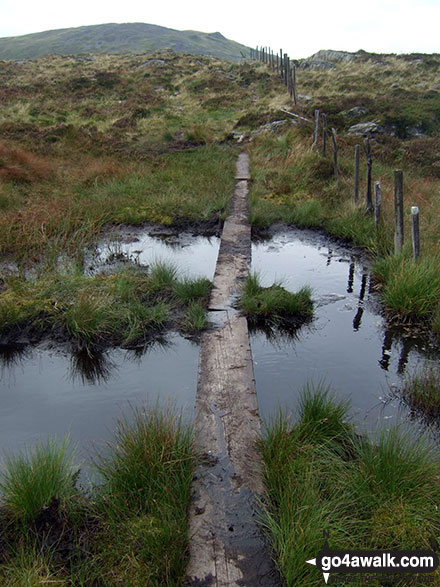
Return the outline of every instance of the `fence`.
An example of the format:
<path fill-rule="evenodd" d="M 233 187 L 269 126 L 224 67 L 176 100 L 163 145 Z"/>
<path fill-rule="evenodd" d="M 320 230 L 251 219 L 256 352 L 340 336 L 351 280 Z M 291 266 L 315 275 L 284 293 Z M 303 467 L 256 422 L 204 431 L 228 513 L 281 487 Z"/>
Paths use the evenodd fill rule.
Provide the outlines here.
<path fill-rule="evenodd" d="M 367 134 L 363 142 L 366 164 L 365 214 L 374 215 L 376 228 L 379 231 L 381 224 L 381 208 L 382 200 L 381 183 L 377 180 L 374 185 L 374 204 L 373 200 L 372 177 L 373 159 L 370 138 Z M 394 243 L 395 254 L 400 254 L 403 248 L 404 238 L 404 212 L 403 189 L 403 170 L 394 170 L 394 214 L 395 218 Z M 318 151 L 320 120 L 322 120 L 322 155 L 326 155 L 327 116 L 316 109 L 315 112 L 312 148 Z M 411 206 L 411 216 L 413 251 L 414 261 L 418 260 L 420 256 L 420 211 L 418 206 Z M 355 148 L 354 159 L 354 204 L 359 205 L 360 177 L 360 163 L 361 145 L 357 144 Z M 337 134 L 336 128 L 331 128 L 332 134 L 334 174 L 335 179 L 339 178 Z"/>
<path fill-rule="evenodd" d="M 279 53 L 275 52 L 269 47 L 258 47 L 250 49 L 250 58 L 266 64 L 282 78 L 295 105 L 298 101 L 297 92 L 297 81 L 296 64 L 281 48 Z M 380 228 L 381 207 L 382 199 L 380 182 L 376 181 L 374 186 L 375 196 L 373 205 L 372 182 L 372 169 L 373 163 L 371 146 L 368 134 L 364 140 L 364 150 L 366 158 L 366 179 L 365 214 L 374 214 L 376 229 Z M 402 251 L 404 236 L 403 211 L 403 174 L 402 170 L 395 170 L 394 176 L 395 233 L 394 237 L 395 253 L 398 254 Z M 322 133 L 321 152 L 325 157 L 327 148 L 327 115 L 315 109 L 314 126 L 312 144 L 313 150 L 318 150 L 320 120 L 322 120 Z M 420 257 L 419 210 L 418 206 L 411 206 L 413 252 L 415 262 Z M 355 145 L 354 199 L 355 206 L 359 204 L 360 174 L 360 155 L 361 149 L 360 145 Z M 338 160 L 337 131 L 332 127 L 331 132 L 333 151 L 334 179 L 338 179 L 340 175 Z M 305 117 L 297 114 L 282 110 L 285 113 L 307 122 L 314 122 Z"/>
<path fill-rule="evenodd" d="M 287 53 L 283 53 L 281 48 L 279 54 L 274 52 L 271 48 L 257 46 L 256 49 L 250 49 L 250 58 L 259 61 L 268 65 L 272 70 L 277 72 L 283 80 L 292 99 L 295 105 L 297 104 L 296 75 L 296 65 L 289 57 Z"/>

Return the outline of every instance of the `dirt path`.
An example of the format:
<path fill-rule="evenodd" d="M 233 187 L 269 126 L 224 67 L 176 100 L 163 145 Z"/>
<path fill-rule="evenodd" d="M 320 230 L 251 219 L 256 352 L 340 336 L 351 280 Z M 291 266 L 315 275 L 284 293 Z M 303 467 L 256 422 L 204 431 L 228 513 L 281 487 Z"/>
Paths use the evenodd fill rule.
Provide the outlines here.
<path fill-rule="evenodd" d="M 247 154 L 240 154 L 237 164 L 236 185 L 229 215 L 224 226 L 210 303 L 210 314 L 213 327 L 202 337 L 195 415 L 196 445 L 203 457 L 203 462 L 198 466 L 193 484 L 193 498 L 190 511 L 190 561 L 188 569 L 188 584 L 193 585 L 266 585 L 280 585 L 266 545 L 257 526 L 258 510 L 257 500 L 263 493 L 260 456 L 255 446 L 260 434 L 260 425 L 247 322 L 233 307 L 234 298 L 242 279 L 247 275 L 251 254 L 251 231 L 248 219 L 248 195 L 249 165 Z"/>

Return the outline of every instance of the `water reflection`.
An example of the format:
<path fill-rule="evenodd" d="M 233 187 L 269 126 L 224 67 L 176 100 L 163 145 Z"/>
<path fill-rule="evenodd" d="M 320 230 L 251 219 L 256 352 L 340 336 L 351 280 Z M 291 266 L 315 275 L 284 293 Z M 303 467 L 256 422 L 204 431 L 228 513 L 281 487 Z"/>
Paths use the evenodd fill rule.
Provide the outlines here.
<path fill-rule="evenodd" d="M 73 382 L 80 380 L 83 384 L 94 384 L 107 383 L 115 372 L 116 364 L 110 358 L 107 351 L 90 350 L 80 349 L 71 352 L 70 358 L 69 379 Z"/>
<path fill-rule="evenodd" d="M 173 232 L 161 234 L 159 233 L 149 234 L 147 229 L 131 229 L 118 230 L 118 238 L 104 239 L 98 247 L 97 255 L 90 264 L 90 270 L 91 274 L 99 273 L 103 270 L 114 272 L 121 263 L 135 263 L 140 266 L 146 267 L 159 260 L 176 265 L 180 277 L 186 275 L 207 277 L 213 279 L 220 241 L 219 237 L 194 236 L 186 232 L 175 233 Z"/>
<path fill-rule="evenodd" d="M 264 335 L 267 341 L 268 341 L 275 347 L 279 346 L 292 345 L 300 340 L 300 333 L 302 326 L 293 327 L 281 324 L 265 324 L 264 326 L 260 324 L 253 324 L 249 322 L 249 331 L 251 335 Z"/>
<path fill-rule="evenodd" d="M 118 366 L 110 355 L 111 351 L 94 349 L 90 350 L 73 350 L 70 355 L 69 379 L 73 382 L 80 381 L 84 384 L 103 384 L 108 383 L 113 376 L 115 376 L 118 370 Z M 172 347 L 172 342 L 164 337 L 157 337 L 144 344 L 131 348 L 125 350 L 125 358 L 134 363 L 140 365 L 147 354 L 153 351 L 164 350 Z"/>
<path fill-rule="evenodd" d="M 170 349 L 172 347 L 173 343 L 164 336 L 160 336 L 155 338 L 144 344 L 134 347 L 126 349 L 126 357 L 136 363 L 140 363 L 143 358 L 154 349 L 155 350 L 159 349 L 164 350 Z"/>
<path fill-rule="evenodd" d="M 382 349 L 382 356 L 379 362 L 379 364 L 383 370 L 388 371 L 390 363 L 392 353 L 391 351 L 394 338 L 393 331 L 385 329 L 383 342 Z"/>
<path fill-rule="evenodd" d="M 363 269 L 361 279 L 361 283 L 359 295 L 358 307 L 357 312 L 353 320 L 353 327 L 354 331 L 358 331 L 361 325 L 364 311 L 364 303 L 365 295 L 367 287 L 367 282 L 370 276 L 369 272 L 364 268 Z M 349 271 L 349 283 L 350 281 L 350 269 Z"/>
<path fill-rule="evenodd" d="M 328 250 L 328 252 L 326 264 L 327 267 L 330 266 L 333 256 L 333 251 L 330 247 Z"/>
<path fill-rule="evenodd" d="M 89 353 L 81 352 L 68 353 L 64 348 L 56 349 L 46 344 L 26 348 L 26 355 L 14 352 L 9 346 L 3 354 L 8 365 L 0 375 L 0 451 L 9 450 L 14 451 L 31 444 L 47 435 L 62 437 L 68 432 L 72 442 L 80 445 L 81 457 L 91 450 L 95 441 L 106 441 L 114 427 L 114 421 L 133 407 L 158 400 L 165 402 L 169 400 L 176 402 L 176 407 L 183 410 L 186 417 L 191 418 L 197 384 L 198 346 L 175 333 L 168 333 L 169 344 L 165 347 L 157 342 L 130 351 L 118 348 Z"/>
<path fill-rule="evenodd" d="M 312 288 L 315 305 L 315 314 L 312 326 L 282 340 L 273 329 L 267 332 L 253 329 L 252 350 L 261 415 L 269 417 L 278 406 L 294 408 L 299 396 L 299 390 L 308 382 L 325 380 L 341 395 L 351 399 L 354 412 L 375 425 L 378 420 L 399 422 L 398 407 L 395 402 L 382 407 L 383 398 L 390 385 L 399 381 L 403 374 L 411 374 L 418 363 L 430 354 L 438 360 L 438 352 L 428 338 L 403 329 L 390 328 L 383 317 L 379 297 L 375 291 L 375 282 L 365 258 L 317 233 L 284 227 L 274 232 L 271 240 L 253 245 L 252 268 L 260 273 L 266 286 L 279 279 L 289 291 L 296 291 L 306 283 Z"/>
<path fill-rule="evenodd" d="M 352 260 L 349 266 L 349 273 L 348 278 L 347 293 L 353 293 L 353 287 L 355 271 L 355 264 Z"/>
<path fill-rule="evenodd" d="M 403 331 L 397 327 L 384 327 L 382 350 L 381 358 L 379 364 L 383 370 L 387 371 L 389 370 L 393 355 L 398 357 L 396 371 L 397 375 L 404 375 L 410 362 L 411 354 L 416 353 L 420 356 L 429 357 L 430 353 L 438 361 L 438 352 L 434 348 L 430 348 L 430 342 L 427 337 L 413 335 L 409 332 Z"/>
<path fill-rule="evenodd" d="M 0 365 L 2 370 L 11 368 L 19 365 L 23 363 L 23 361 L 30 357 L 31 351 L 28 344 L 24 344 L 15 343 L 13 344 L 0 344 Z"/>

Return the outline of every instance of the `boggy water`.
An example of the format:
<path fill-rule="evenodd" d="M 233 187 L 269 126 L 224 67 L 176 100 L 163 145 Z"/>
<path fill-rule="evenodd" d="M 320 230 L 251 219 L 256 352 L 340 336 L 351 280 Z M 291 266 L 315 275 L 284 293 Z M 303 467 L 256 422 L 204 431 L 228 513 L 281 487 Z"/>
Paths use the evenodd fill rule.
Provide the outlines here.
<path fill-rule="evenodd" d="M 270 418 L 280 406 L 290 409 L 297 405 L 300 390 L 305 383 L 324 381 L 331 386 L 339 397 L 351 400 L 356 419 L 372 429 L 378 421 L 395 422 L 409 414 L 396 398 L 390 399 L 389 388 L 420 362 L 439 359 L 427 341 L 411 337 L 405 332 L 387 330 L 371 280 L 367 262 L 357 251 L 337 245 L 330 239 L 315 232 L 279 227 L 272 230 L 270 239 L 253 244 L 252 268 L 260 273 L 266 286 L 279 279 L 286 288 L 295 291 L 307 283 L 314 289 L 315 318 L 293 337 L 288 335 L 269 338 L 262 332 L 252 332 L 251 341 L 260 411 L 263 418 Z M 48 343 L 33 347 L 21 345 L 0 348 L 0 450 L 16 451 L 48 435 L 63 437 L 67 432 L 83 458 L 89 454 L 95 443 L 99 445 L 110 438 L 118 417 L 147 402 L 165 404 L 170 400 L 190 418 L 195 400 L 199 346 L 172 332 L 163 341 L 135 351 L 113 349 L 91 357 L 84 353 L 74 354 Z M 159 260 L 172 261 L 182 275 L 213 277 L 220 239 L 168 233 L 154 236 L 144 231 L 125 230 L 118 246 L 101 244 L 99 254 L 90 264 L 90 272 L 117 270 L 117 265 L 131 259 L 146 264 Z"/>
<path fill-rule="evenodd" d="M 68 433 L 73 444 L 77 445 L 79 456 L 85 458 L 94 453 L 94 444 L 98 446 L 111 438 L 117 419 L 124 415 L 129 419 L 132 409 L 146 404 L 166 406 L 168 402 L 182 410 L 185 418 L 192 419 L 197 384 L 199 345 L 175 333 L 168 333 L 163 340 L 136 350 L 111 349 L 91 356 L 86 353 L 72 353 L 49 342 L 33 347 L 24 345 L 0 346 L 0 457 L 3 450 L 16 451 L 50 435 L 62 438 Z M 89 274 L 118 271 L 125 264 L 133 261 L 145 265 L 158 261 L 171 262 L 176 266 L 179 276 L 200 276 L 213 279 L 220 240 L 215 237 L 192 236 L 188 233 L 176 235 L 171 231 L 152 236 L 144 231 L 124 229 L 120 233 L 120 240 L 102 241 L 97 254 L 87 258 Z"/>
<path fill-rule="evenodd" d="M 170 334 L 163 341 L 154 343 L 143 349 L 131 350 L 115 349 L 89 356 L 86 352 L 76 353 L 64 352 L 47 344 L 34 347 L 0 348 L 0 450 L 15 451 L 51 436 L 62 438 L 68 433 L 72 443 L 77 446 L 81 459 L 88 456 L 105 441 L 110 439 L 118 418 L 131 416 L 133 408 L 144 406 L 166 405 L 171 401 L 190 421 L 195 400 L 199 346 L 175 334 Z"/>
<path fill-rule="evenodd" d="M 331 387 L 337 397 L 350 400 L 356 421 L 372 430 L 382 421 L 388 424 L 408 419 L 408 411 L 389 389 L 397 386 L 406 373 L 411 373 L 421 362 L 438 361 L 439 355 L 427 338 L 423 339 L 401 329 L 388 329 L 381 313 L 380 299 L 374 289 L 367 259 L 358 251 L 339 245 L 332 239 L 312 231 L 273 227 L 270 239 L 254 245 L 252 253 L 252 269 L 260 274 L 264 285 L 270 285 L 275 280 L 281 280 L 285 288 L 295 292 L 305 284 L 312 286 L 315 305 L 315 316 L 313 321 L 298 331 L 296 339 L 285 336 L 272 338 L 261 332 L 253 332 L 251 340 L 260 411 L 263 418 L 270 418 L 279 407 L 291 409 L 297 406 L 300 391 L 308 382 L 316 385 L 321 382 Z"/>

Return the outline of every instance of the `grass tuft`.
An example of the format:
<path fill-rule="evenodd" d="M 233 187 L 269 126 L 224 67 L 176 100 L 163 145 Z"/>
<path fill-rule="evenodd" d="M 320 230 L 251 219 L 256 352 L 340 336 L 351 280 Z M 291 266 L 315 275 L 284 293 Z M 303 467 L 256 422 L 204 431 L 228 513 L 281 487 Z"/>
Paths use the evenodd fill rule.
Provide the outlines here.
<path fill-rule="evenodd" d="M 74 453 L 69 451 L 67 438 L 61 443 L 49 438 L 46 442 L 37 444 L 33 450 L 14 455 L 10 455 L 5 458 L 0 480 L 0 489 L 4 506 L 20 521 L 28 525 L 42 509 L 49 504 L 53 497 L 58 499 L 62 507 L 67 508 L 76 492 L 75 487 L 75 480 L 77 473 L 73 465 Z"/>
<path fill-rule="evenodd" d="M 0 583 L 13 586 L 49 584 L 70 585 L 150 585 L 154 587 L 184 584 L 188 541 L 187 516 L 194 461 L 192 432 L 174 409 L 156 410 L 135 410 L 130 418 L 121 419 L 106 453 L 98 456 L 97 465 L 101 478 L 100 484 L 90 487 L 87 493 L 74 489 L 76 477 L 67 450 L 67 440 L 60 444 L 50 441 L 25 455 L 15 456 L 6 461 L 1 484 L 3 506 L 0 510 L 2 525 L 0 569 Z M 62 515 L 72 501 L 71 516 Z M 10 516 L 20 523 L 9 523 Z M 58 504 L 65 508 L 58 511 Z M 60 502 L 52 500 L 55 495 Z"/>
<path fill-rule="evenodd" d="M 243 291 L 238 303 L 240 308 L 247 317 L 251 324 L 262 325 L 299 326 L 305 321 L 311 318 L 313 314 L 313 307 L 311 299 L 311 289 L 307 286 L 302 288 L 296 293 L 291 293 L 286 290 L 278 283 L 266 288 L 261 286 L 259 275 L 254 273 L 248 275 L 244 283 Z"/>
<path fill-rule="evenodd" d="M 193 279 L 185 278 L 181 281 L 175 283 L 173 289 L 174 293 L 179 300 L 184 303 L 187 303 L 198 300 L 208 302 L 212 284 L 209 279 L 203 278 Z"/>
<path fill-rule="evenodd" d="M 429 549 L 440 533 L 440 516 L 438 510 L 440 495 L 440 456 L 437 448 L 424 437 L 416 439 L 400 429 L 385 430 L 375 439 L 357 436 L 348 420 L 348 404 L 330 397 L 329 390 L 320 386 L 315 390 L 309 386 L 302 394 L 298 417 L 295 423 L 282 414 L 268 426 L 261 447 L 265 465 L 265 478 L 268 495 L 265 522 L 281 573 L 287 585 L 320 585 L 323 579 L 318 570 L 304 562 L 315 557 L 323 545 L 323 530 L 330 531 L 330 546 L 334 549 Z M 373 585 L 383 585 L 379 576 L 373 580 Z M 356 585 L 363 585 L 362 579 L 358 576 Z"/>
<path fill-rule="evenodd" d="M 154 291 L 158 291 L 171 290 L 177 281 L 177 267 L 172 264 L 160 261 L 155 261 L 150 268 L 150 278 L 149 287 Z"/>
<path fill-rule="evenodd" d="M 440 262 L 436 257 L 422 257 L 418 263 L 414 263 L 412 259 L 401 257 L 396 258 L 388 257 L 375 265 L 375 271 L 384 276 L 383 298 L 388 307 L 403 316 L 428 318 L 432 315 L 440 301 L 440 274 L 439 270 Z"/>
<path fill-rule="evenodd" d="M 206 311 L 204 305 L 199 301 L 191 301 L 188 305 L 185 316 L 184 323 L 182 329 L 187 332 L 199 332 L 205 329 L 207 324 Z"/>
<path fill-rule="evenodd" d="M 172 409 L 165 412 L 157 410 L 146 411 L 135 410 L 132 421 L 120 420 L 113 441 L 109 447 L 109 454 L 99 459 L 97 466 L 103 482 L 99 489 L 97 507 L 104 524 L 98 555 L 104 576 L 116 582 L 124 580 L 127 584 L 147 584 L 156 585 L 173 584 L 185 571 L 185 554 L 187 543 L 187 513 L 193 469 L 192 432 Z"/>
<path fill-rule="evenodd" d="M 403 400 L 409 405 L 412 410 L 426 418 L 427 420 L 435 422 L 440 415 L 440 367 L 432 365 L 427 365 L 405 378 L 401 392 Z"/>

